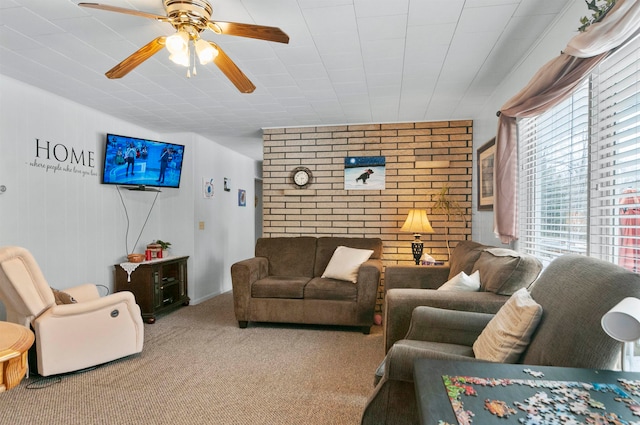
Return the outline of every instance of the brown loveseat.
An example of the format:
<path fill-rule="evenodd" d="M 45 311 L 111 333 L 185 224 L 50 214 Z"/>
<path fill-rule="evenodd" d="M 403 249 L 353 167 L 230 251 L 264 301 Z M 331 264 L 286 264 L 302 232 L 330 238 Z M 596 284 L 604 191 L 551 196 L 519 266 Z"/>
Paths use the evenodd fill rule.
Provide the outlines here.
<path fill-rule="evenodd" d="M 484 313 L 496 313 L 515 291 L 523 287 L 530 287 L 542 270 L 542 263 L 535 257 L 508 249 L 485 245 L 472 241 L 460 241 L 452 252 L 449 266 L 426 267 L 422 266 L 402 266 L 388 267 L 385 272 L 385 305 L 384 324 L 385 354 L 397 340 L 403 339 L 409 329 L 411 315 L 415 307 L 424 306 Z M 479 292 L 463 292 L 437 291 L 438 288 L 462 271 L 469 275 L 476 271 L 480 273 L 481 287 Z"/>
<path fill-rule="evenodd" d="M 231 270 L 235 315 L 241 328 L 246 327 L 249 321 L 356 326 L 361 328 L 365 334 L 369 333 L 372 324 L 376 299 L 382 268 L 382 240 L 377 238 L 313 237 L 277 237 L 258 239 L 255 249 L 255 257 L 232 264 Z M 373 250 L 373 255 L 359 267 L 356 283 L 348 281 L 321 277 L 339 245 L 351 248 Z"/>

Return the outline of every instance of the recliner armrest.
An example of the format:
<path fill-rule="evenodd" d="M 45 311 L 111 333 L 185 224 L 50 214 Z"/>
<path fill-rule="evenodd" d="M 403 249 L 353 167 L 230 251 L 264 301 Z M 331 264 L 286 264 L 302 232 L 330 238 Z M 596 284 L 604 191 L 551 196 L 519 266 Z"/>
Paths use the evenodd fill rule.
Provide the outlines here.
<path fill-rule="evenodd" d="M 73 287 L 62 290 L 67 293 L 71 296 L 78 302 L 84 302 L 95 299 L 100 298 L 100 295 L 96 285 L 92 284 L 85 284 Z"/>
<path fill-rule="evenodd" d="M 407 334 L 404 339 L 447 343 L 461 345 L 472 346 L 475 341 L 489 322 L 494 316 L 494 314 L 452 310 L 422 306 L 418 306 L 413 311 L 410 326 Z"/>
<path fill-rule="evenodd" d="M 390 289 L 385 296 L 384 305 L 384 330 L 385 352 L 388 352 L 392 345 L 397 341 L 404 338 L 408 331 L 413 310 L 419 306 L 427 306 L 452 310 L 470 311 L 495 314 L 510 297 L 487 292 L 472 292 L 442 291 L 426 289 Z"/>

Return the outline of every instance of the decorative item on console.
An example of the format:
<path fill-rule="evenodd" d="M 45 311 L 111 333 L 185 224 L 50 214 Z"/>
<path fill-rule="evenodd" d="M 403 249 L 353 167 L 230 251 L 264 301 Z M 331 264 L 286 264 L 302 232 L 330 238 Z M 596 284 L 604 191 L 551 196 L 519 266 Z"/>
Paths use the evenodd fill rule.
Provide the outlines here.
<path fill-rule="evenodd" d="M 163 241 L 159 239 L 152 243 L 147 245 L 145 254 L 146 254 L 148 260 L 156 259 L 165 257 L 162 252 L 168 250 L 172 243 Z"/>
<path fill-rule="evenodd" d="M 145 254 L 139 254 L 133 253 L 127 255 L 127 260 L 132 263 L 139 263 L 145 260 Z"/>

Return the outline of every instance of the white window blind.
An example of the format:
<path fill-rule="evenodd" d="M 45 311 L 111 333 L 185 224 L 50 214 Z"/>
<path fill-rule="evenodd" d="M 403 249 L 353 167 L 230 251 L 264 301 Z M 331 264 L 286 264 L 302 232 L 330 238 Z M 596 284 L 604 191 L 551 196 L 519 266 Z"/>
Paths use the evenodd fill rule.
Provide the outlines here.
<path fill-rule="evenodd" d="M 571 97 L 540 116 L 521 120 L 518 125 L 519 129 L 519 225 L 520 231 L 519 250 L 536 256 L 545 263 L 565 253 L 577 253 L 586 254 L 588 229 L 588 177 L 589 109 L 588 84 L 584 83 L 575 91 Z"/>
<path fill-rule="evenodd" d="M 640 273 L 640 36 L 608 58 L 596 69 L 592 76 L 593 85 L 591 93 L 592 104 L 591 113 L 592 124 L 591 129 L 591 194 L 590 255 L 595 256 L 620 265 L 630 270 Z"/>

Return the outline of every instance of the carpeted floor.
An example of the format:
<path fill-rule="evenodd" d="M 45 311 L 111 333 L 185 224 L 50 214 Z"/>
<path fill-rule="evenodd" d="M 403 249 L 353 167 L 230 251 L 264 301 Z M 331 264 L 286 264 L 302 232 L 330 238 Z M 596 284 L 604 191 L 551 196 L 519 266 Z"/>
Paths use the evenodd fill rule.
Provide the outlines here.
<path fill-rule="evenodd" d="M 64 375 L 53 379 L 36 376 L 23 380 L 19 386 L 0 395 L 0 424 L 54 425 L 59 424 L 279 424 L 357 424 L 368 397 L 373 390 L 374 371 L 383 358 L 382 329 L 375 325 L 369 336 L 350 328 L 251 323 L 247 329 L 239 329 L 234 317 L 231 293 L 226 293 L 198 305 L 185 307 L 160 317 L 154 325 L 145 325 L 145 346 L 141 354 L 107 364 L 86 372 Z"/>

